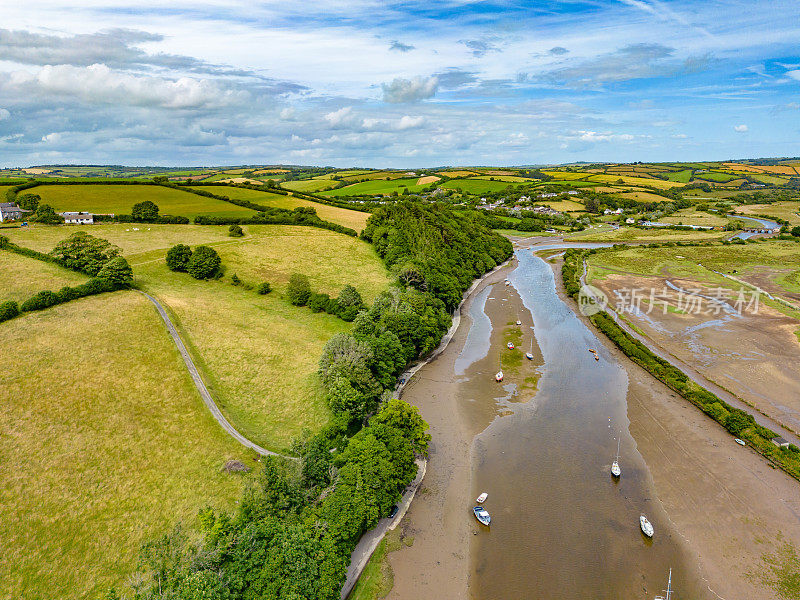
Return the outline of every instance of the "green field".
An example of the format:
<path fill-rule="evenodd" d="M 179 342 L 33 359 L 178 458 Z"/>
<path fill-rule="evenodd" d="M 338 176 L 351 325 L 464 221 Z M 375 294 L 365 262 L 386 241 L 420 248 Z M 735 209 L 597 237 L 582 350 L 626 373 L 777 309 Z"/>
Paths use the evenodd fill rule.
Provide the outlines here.
<path fill-rule="evenodd" d="M 219 200 L 160 186 L 138 185 L 44 185 L 33 188 L 28 192 L 40 195 L 43 203 L 51 205 L 57 212 L 70 211 L 84 211 L 103 214 L 129 214 L 134 204 L 147 200 L 152 201 L 159 206 L 161 214 L 177 215 L 191 218 L 198 215 L 228 216 L 232 217 L 252 215 L 253 211 Z"/>
<path fill-rule="evenodd" d="M 466 179 L 460 179 L 445 181 L 440 187 L 448 189 L 458 189 L 471 194 L 480 194 L 504 190 L 509 187 L 513 188 L 520 185 L 503 181 L 491 181 L 487 179 L 471 178 Z"/>
<path fill-rule="evenodd" d="M 661 218 L 660 221 L 675 224 L 702 226 L 718 226 L 723 227 L 730 222 L 726 217 L 717 214 L 713 214 L 703 211 L 698 211 L 692 208 L 677 211 L 671 215 Z"/>
<path fill-rule="evenodd" d="M 713 172 L 699 173 L 696 172 L 694 176 L 695 179 L 703 180 L 722 183 L 726 183 L 734 180 L 739 178 L 740 176 L 717 172 Z"/>
<path fill-rule="evenodd" d="M 21 302 L 29 298 L 38 292 L 46 290 L 57 291 L 62 287 L 79 285 L 88 281 L 88 277 L 80 273 L 68 270 L 54 264 L 23 256 L 6 251 L 0 251 L 0 302 L 11 300 Z"/>
<path fill-rule="evenodd" d="M 684 169 L 686 170 L 677 171 L 668 173 L 667 176 L 670 181 L 682 183 L 688 183 L 692 176 L 693 171 L 690 169 Z"/>
<path fill-rule="evenodd" d="M 667 189 L 682 185 L 681 183 L 670 181 L 666 181 L 659 179 L 651 179 L 639 177 L 625 176 L 610 174 L 596 174 L 589 177 L 587 181 L 602 183 L 608 183 L 612 184 L 617 183 L 620 179 L 625 184 L 631 185 L 648 186 L 659 189 Z"/>
<path fill-rule="evenodd" d="M 796 201 L 781 201 L 770 204 L 754 204 L 738 206 L 734 210 L 739 214 L 756 216 L 759 214 L 769 215 L 786 220 L 793 226 L 800 225 L 800 202 Z"/>
<path fill-rule="evenodd" d="M 222 186 L 209 186 L 209 191 L 219 195 L 224 195 L 230 198 L 247 200 L 262 205 L 293 210 L 298 207 L 309 207 L 314 208 L 320 218 L 360 231 L 363 229 L 370 214 L 365 212 L 350 210 L 293 197 L 245 188 Z"/>
<path fill-rule="evenodd" d="M 152 304 L 134 291 L 93 296 L 20 317 L 2 324 L 4 364 L 14 366 L 0 372 L 0 429 L 3 433 L 0 452 L 0 598 L 100 598 L 111 584 L 122 585 L 134 568 L 140 543 L 168 531 L 178 519 L 191 531 L 195 529 L 197 511 L 207 505 L 230 509 L 240 494 L 243 478 L 220 471 L 226 459 L 239 459 L 252 466 L 254 458 L 222 430 L 203 405 L 173 343 Z"/>
<path fill-rule="evenodd" d="M 675 230 L 660 228 L 641 229 L 632 227 L 621 227 L 617 230 L 608 232 L 587 234 L 581 231 L 580 241 L 589 242 L 648 242 L 720 240 L 731 234 L 720 231 Z M 571 239 L 576 236 L 568 236 L 567 239 Z"/>
<path fill-rule="evenodd" d="M 395 191 L 401 194 L 406 187 L 410 192 L 418 191 L 424 188 L 428 185 L 417 185 L 418 177 L 411 178 L 401 178 L 389 180 L 375 179 L 349 185 L 339 189 L 325 191 L 320 195 L 333 197 L 349 195 L 375 195 L 379 194 L 388 195 Z"/>
<path fill-rule="evenodd" d="M 298 180 L 281 183 L 282 188 L 294 191 L 307 192 L 315 192 L 327 190 L 336 185 L 337 182 L 328 178 L 313 178 L 315 179 Z"/>

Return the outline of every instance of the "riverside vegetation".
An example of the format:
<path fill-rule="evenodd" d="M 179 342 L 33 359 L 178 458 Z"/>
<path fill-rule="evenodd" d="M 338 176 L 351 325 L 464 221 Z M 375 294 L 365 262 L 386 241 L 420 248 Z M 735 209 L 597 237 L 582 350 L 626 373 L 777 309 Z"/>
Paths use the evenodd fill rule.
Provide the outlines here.
<path fill-rule="evenodd" d="M 132 593 L 135 599 L 232 599 L 266 598 L 338 600 L 350 555 L 361 534 L 375 525 L 416 475 L 415 456 L 427 453 L 427 427 L 415 408 L 391 396 L 397 377 L 409 362 L 433 350 L 450 325 L 450 313 L 472 281 L 511 255 L 511 243 L 487 229 L 477 214 L 411 203 L 400 203 L 377 210 L 369 219 L 362 237 L 372 243 L 397 279 L 397 286 L 379 295 L 370 307 L 358 312 L 351 331 L 334 336 L 326 346 L 318 364 L 334 422 L 315 435 L 295 445 L 302 459 L 299 464 L 280 458 L 268 458 L 255 483 L 248 488 L 233 514 L 205 509 L 200 516 L 203 540 L 195 542 L 178 529 L 142 547 L 140 577 Z M 109 590 L 108 598 L 118 598 L 117 590 Z"/>

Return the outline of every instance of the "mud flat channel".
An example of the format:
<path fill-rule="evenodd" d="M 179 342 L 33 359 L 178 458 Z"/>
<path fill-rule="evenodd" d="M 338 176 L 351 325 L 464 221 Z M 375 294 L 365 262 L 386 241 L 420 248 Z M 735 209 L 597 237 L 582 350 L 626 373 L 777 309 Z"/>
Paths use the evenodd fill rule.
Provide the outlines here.
<path fill-rule="evenodd" d="M 770 469 L 758 455 L 733 443 L 730 435 L 597 337 L 561 298 L 553 267 L 523 248 L 514 262 L 482 283 L 464 305 L 462 326 L 443 355 L 420 371 L 403 396 L 418 407 L 431 426 L 432 450 L 425 481 L 402 525 L 413 544 L 389 555 L 395 578 L 390 598 L 560 599 L 583 598 L 653 598 L 664 587 L 668 570 L 672 567 L 677 600 L 715 598 L 777 598 L 764 557 L 787 543 L 800 544 L 800 485 L 781 472 Z M 490 492 L 486 505 L 494 520 L 490 530 L 479 525 L 470 514 L 474 499 L 480 491 Z M 622 479 L 615 483 L 608 472 L 620 431 Z M 637 518 L 644 512 L 657 531 L 652 542 L 641 535 Z M 506 378 L 500 386 L 492 380 L 502 358 Z M 518 344 L 515 351 L 504 350 L 509 339 Z M 596 348 L 601 359 L 596 362 L 587 349 Z M 522 358 L 532 348 L 534 361 Z"/>

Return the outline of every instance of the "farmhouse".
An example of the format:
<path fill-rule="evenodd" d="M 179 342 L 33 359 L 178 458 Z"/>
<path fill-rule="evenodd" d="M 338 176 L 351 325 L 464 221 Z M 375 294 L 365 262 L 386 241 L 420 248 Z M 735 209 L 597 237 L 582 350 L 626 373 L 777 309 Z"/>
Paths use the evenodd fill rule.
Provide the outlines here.
<path fill-rule="evenodd" d="M 773 444 L 774 444 L 780 448 L 788 448 L 790 444 L 790 442 L 784 438 L 779 436 L 777 436 L 771 440 Z"/>
<path fill-rule="evenodd" d="M 3 222 L 11 220 L 16 220 L 22 217 L 28 211 L 19 207 L 19 206 L 14 203 L 0 203 L 0 222 Z"/>
<path fill-rule="evenodd" d="M 65 212 L 61 214 L 65 220 L 65 224 L 94 224 L 94 216 L 92 213 L 84 212 Z"/>

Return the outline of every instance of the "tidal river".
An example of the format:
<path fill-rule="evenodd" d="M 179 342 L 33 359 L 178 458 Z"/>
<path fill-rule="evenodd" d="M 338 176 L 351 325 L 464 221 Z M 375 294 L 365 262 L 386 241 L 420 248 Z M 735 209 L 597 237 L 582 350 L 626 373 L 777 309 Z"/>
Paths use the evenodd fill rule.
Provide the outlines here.
<path fill-rule="evenodd" d="M 459 357 L 453 365 L 460 408 L 473 433 L 471 494 L 486 491 L 490 495 L 485 505 L 492 515 L 491 529 L 481 526 L 471 517 L 472 496 L 463 500 L 464 519 L 471 519 L 469 594 L 478 600 L 555 599 L 651 599 L 662 592 L 671 567 L 677 599 L 711 598 L 695 564 L 656 497 L 648 470 L 629 434 L 626 405 L 627 375 L 593 333 L 558 296 L 552 266 L 526 249 L 516 251 L 517 265 L 509 272 L 510 286 L 500 283 L 484 288 L 470 305 L 471 328 Z M 509 334 L 515 327 L 523 333 L 516 352 L 534 351 L 535 361 L 511 361 L 506 382 L 497 385 L 493 379 Z M 623 476 L 616 482 L 608 471 L 616 451 L 616 436 L 621 436 L 620 463 Z M 645 514 L 655 527 L 654 539 L 646 539 L 639 530 L 639 514 Z M 600 360 L 595 360 L 589 349 L 597 349 Z"/>

